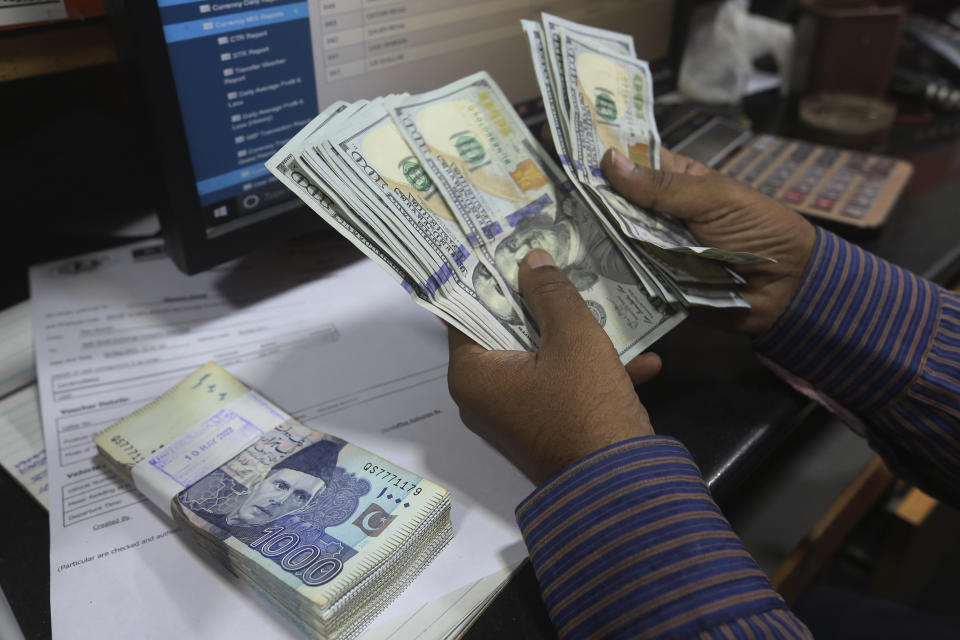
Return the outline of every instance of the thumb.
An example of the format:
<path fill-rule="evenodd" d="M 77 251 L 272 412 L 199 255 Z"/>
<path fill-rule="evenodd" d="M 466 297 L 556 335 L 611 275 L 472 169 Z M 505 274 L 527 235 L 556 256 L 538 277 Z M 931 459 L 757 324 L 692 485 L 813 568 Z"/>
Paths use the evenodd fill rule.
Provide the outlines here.
<path fill-rule="evenodd" d="M 614 189 L 629 200 L 641 207 L 664 212 L 681 219 L 692 219 L 716 205 L 718 193 L 722 186 L 713 175 L 695 175 L 650 169 L 634 163 L 616 149 L 610 148 L 603 156 L 601 166 L 603 173 Z"/>
<path fill-rule="evenodd" d="M 570 346 L 595 332 L 607 338 L 578 291 L 564 273 L 555 264 L 550 254 L 540 249 L 533 249 L 522 261 L 519 268 L 519 282 L 521 293 L 540 329 L 541 341 L 540 349 L 565 348 Z"/>
<path fill-rule="evenodd" d="M 654 378 L 660 371 L 662 367 L 662 362 L 660 358 L 656 353 L 646 352 L 636 357 L 626 364 L 625 368 L 634 386 L 642 384 Z"/>

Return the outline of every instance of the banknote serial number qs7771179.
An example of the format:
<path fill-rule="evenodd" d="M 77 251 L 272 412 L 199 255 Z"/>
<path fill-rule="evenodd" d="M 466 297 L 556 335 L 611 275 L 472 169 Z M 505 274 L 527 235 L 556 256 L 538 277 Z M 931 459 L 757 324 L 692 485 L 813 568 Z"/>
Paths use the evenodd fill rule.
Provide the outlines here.
<path fill-rule="evenodd" d="M 422 490 L 415 482 L 408 481 L 387 469 L 375 464 L 369 462 L 364 464 L 363 469 L 378 479 L 384 480 L 387 484 L 395 487 L 401 491 L 405 491 L 412 490 L 413 495 L 419 495 Z"/>

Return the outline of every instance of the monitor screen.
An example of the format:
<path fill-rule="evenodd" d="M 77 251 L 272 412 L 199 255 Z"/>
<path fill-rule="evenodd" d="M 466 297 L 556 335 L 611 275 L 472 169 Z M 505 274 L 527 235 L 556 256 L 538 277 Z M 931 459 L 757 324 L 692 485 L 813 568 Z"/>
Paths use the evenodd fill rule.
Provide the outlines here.
<path fill-rule="evenodd" d="M 144 10 L 142 2 L 127 2 L 130 14 L 151 11 L 158 15 L 163 51 L 148 52 L 148 58 L 165 57 L 177 110 L 167 108 L 161 115 L 159 143 L 165 146 L 169 129 L 184 132 L 186 156 L 174 171 L 191 174 L 179 184 L 196 189 L 192 202 L 168 203 L 176 212 L 161 212 L 161 218 L 195 216 L 164 225 L 168 243 L 180 240 L 170 234 L 191 234 L 190 248 L 170 252 L 184 270 L 192 272 L 247 249 L 255 239 L 237 244 L 235 249 L 210 251 L 208 257 L 178 255 L 205 251 L 203 242 L 225 245 L 230 235 L 287 215 L 301 203 L 270 175 L 262 163 L 324 107 L 336 100 L 354 100 L 392 93 L 427 91 L 476 71 L 487 69 L 516 104 L 538 98 L 538 90 L 519 21 L 546 11 L 579 22 L 633 34 L 639 56 L 657 63 L 667 60 L 674 23 L 674 0 L 555 0 L 551 1 L 475 0 L 158 0 L 155 7 Z M 163 165 L 178 161 L 169 153 L 161 155 Z M 181 127 L 170 127 L 169 119 L 179 117 Z M 162 74 L 150 82 L 164 83 Z M 655 72 L 667 66 L 654 64 Z"/>

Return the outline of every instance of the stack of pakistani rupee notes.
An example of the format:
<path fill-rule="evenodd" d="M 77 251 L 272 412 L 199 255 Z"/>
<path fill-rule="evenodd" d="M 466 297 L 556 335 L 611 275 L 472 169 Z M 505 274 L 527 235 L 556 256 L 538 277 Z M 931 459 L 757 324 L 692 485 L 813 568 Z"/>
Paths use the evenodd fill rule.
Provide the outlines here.
<path fill-rule="evenodd" d="M 99 452 L 109 465 L 194 536 L 196 541 L 310 637 L 326 640 L 356 637 L 419 574 L 452 537 L 449 492 L 435 484 L 339 438 L 304 426 L 211 362 L 197 370 L 158 399 L 94 437 Z"/>
<path fill-rule="evenodd" d="M 651 76 L 647 64 L 635 58 L 632 37 L 570 23 L 545 14 L 544 25 L 523 21 L 562 169 L 530 132 L 492 78 L 483 71 L 421 95 L 393 95 L 352 103 L 336 102 L 325 109 L 267 162 L 268 169 L 335 228 L 393 276 L 417 302 L 488 349 L 536 349 L 539 335 L 519 295 L 518 264 L 532 248 L 545 249 L 572 281 L 626 363 L 684 319 L 686 307 L 697 304 L 717 307 L 748 306 L 736 289 L 743 281 L 726 265 L 758 258 L 699 246 L 682 222 L 633 206 L 610 188 L 599 167 L 604 150 L 613 146 L 638 162 L 658 168 L 660 142 L 653 115 Z"/>

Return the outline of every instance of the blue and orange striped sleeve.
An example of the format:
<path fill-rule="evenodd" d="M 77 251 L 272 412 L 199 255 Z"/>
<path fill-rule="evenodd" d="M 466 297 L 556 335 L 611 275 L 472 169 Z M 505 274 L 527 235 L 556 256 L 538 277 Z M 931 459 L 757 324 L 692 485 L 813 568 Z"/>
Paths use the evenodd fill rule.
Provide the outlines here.
<path fill-rule="evenodd" d="M 554 626 L 562 638 L 809 638 L 809 631 L 795 618 L 750 557 L 712 499 L 690 455 L 677 439 L 652 435 L 622 442 L 582 459 L 533 492 L 517 509 L 517 517 Z M 894 469 L 929 492 L 960 503 L 960 297 L 818 229 L 816 248 L 801 285 L 785 312 L 754 344 L 794 384 L 836 411 L 869 440 Z"/>
<path fill-rule="evenodd" d="M 862 434 L 894 471 L 929 493 L 960 507 L 960 296 L 881 259 L 819 228 L 817 244 L 801 285 L 790 304 L 768 332 L 754 341 L 758 351 L 785 372 L 787 380 L 838 413 L 852 428 Z"/>
<path fill-rule="evenodd" d="M 702 477 L 685 447 L 673 437 L 649 436 L 624 441 L 597 452 L 571 466 L 532 493 L 517 509 L 517 518 L 552 621 L 561 638 L 694 638 L 725 640 L 732 638 L 810 638 L 807 629 L 797 620 L 744 547 L 712 499 Z"/>

